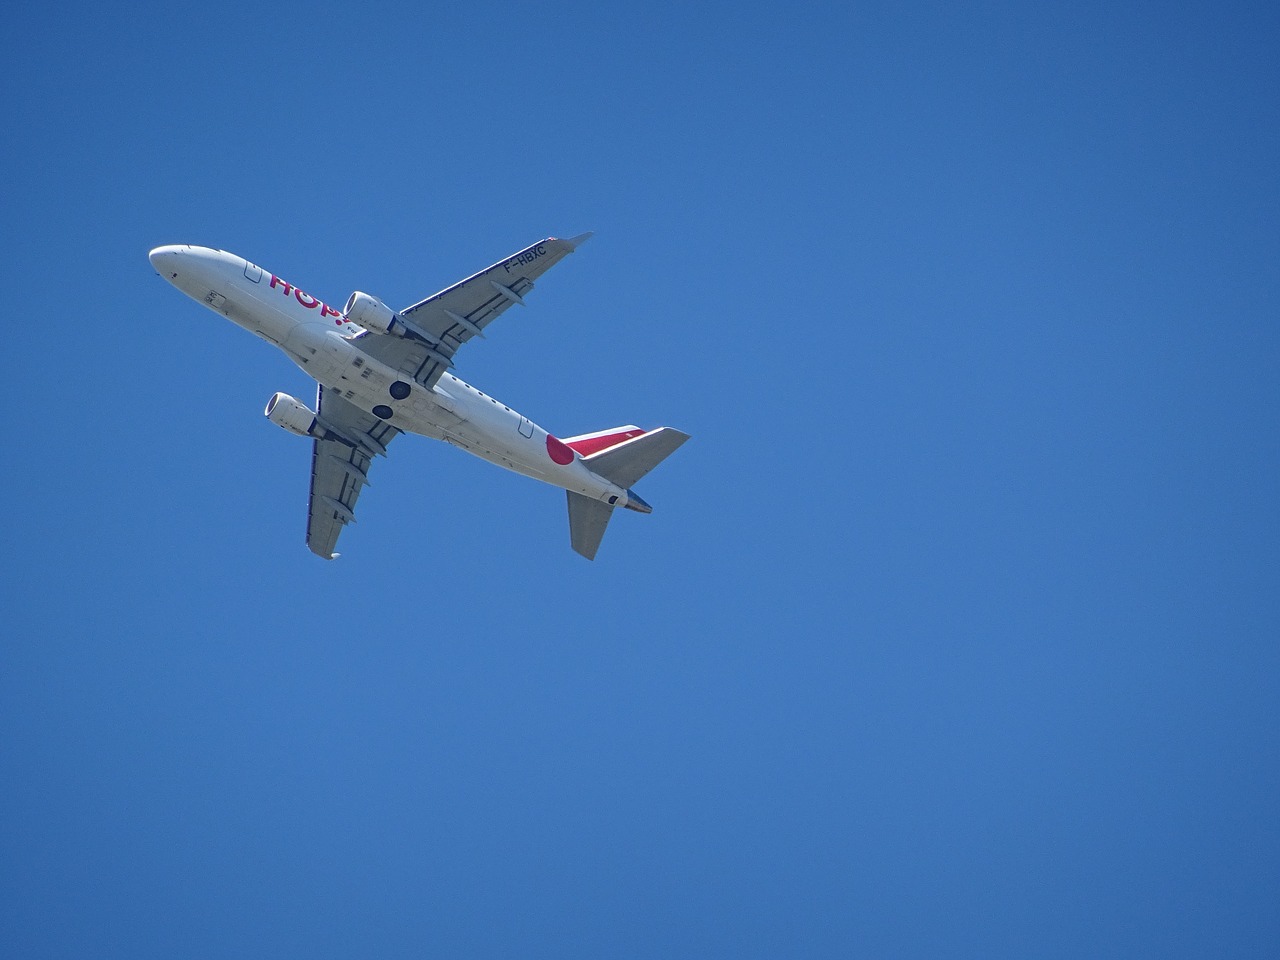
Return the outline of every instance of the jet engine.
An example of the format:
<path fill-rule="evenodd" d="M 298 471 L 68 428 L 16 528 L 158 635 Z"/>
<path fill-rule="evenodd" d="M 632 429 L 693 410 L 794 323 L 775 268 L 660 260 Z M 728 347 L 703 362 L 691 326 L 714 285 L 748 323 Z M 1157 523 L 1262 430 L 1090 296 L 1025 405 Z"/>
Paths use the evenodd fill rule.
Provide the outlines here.
<path fill-rule="evenodd" d="M 273 423 L 292 433 L 301 436 L 317 436 L 319 432 L 316 414 L 307 406 L 295 398 L 282 392 L 277 392 L 270 399 L 264 411 L 265 416 Z"/>
<path fill-rule="evenodd" d="M 365 293 L 357 291 L 352 294 L 345 305 L 344 312 L 348 320 L 375 333 L 404 337 L 407 332 L 403 324 L 399 323 L 397 314 L 377 298 Z"/>

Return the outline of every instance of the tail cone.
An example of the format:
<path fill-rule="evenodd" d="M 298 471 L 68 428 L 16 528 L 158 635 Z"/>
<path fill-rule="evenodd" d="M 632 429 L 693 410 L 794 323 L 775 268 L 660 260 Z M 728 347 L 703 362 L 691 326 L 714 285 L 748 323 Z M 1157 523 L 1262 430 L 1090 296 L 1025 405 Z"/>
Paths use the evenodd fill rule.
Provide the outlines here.
<path fill-rule="evenodd" d="M 627 490 L 627 501 L 625 504 L 625 508 L 644 514 L 651 514 L 653 510 L 651 506 L 631 490 Z"/>

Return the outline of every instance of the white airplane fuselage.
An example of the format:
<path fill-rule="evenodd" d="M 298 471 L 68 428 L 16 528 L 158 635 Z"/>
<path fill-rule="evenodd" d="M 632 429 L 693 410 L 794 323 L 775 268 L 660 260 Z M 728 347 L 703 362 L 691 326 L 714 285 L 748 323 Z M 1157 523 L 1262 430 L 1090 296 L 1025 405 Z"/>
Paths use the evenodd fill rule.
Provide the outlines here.
<path fill-rule="evenodd" d="M 171 245 L 153 249 L 149 258 L 159 274 L 187 295 L 281 349 L 305 373 L 358 407 L 404 431 L 445 441 L 506 469 L 605 503 L 648 512 L 648 506 L 638 496 L 594 473 L 572 449 L 515 410 L 446 372 L 429 390 L 360 349 L 364 338 L 383 336 L 355 325 L 340 311 L 252 263 L 224 251 L 189 245 Z M 393 384 L 407 384 L 407 395 L 396 397 L 391 393 Z"/>

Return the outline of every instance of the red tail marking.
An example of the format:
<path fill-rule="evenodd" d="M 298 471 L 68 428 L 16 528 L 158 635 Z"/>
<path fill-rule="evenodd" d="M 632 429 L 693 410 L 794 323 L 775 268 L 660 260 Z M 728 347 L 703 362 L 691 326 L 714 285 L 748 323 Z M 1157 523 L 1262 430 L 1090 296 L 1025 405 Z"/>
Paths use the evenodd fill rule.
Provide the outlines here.
<path fill-rule="evenodd" d="M 642 435 L 645 431 L 637 429 L 575 441 L 567 445 L 580 455 L 585 457 L 616 445 L 632 438 Z"/>

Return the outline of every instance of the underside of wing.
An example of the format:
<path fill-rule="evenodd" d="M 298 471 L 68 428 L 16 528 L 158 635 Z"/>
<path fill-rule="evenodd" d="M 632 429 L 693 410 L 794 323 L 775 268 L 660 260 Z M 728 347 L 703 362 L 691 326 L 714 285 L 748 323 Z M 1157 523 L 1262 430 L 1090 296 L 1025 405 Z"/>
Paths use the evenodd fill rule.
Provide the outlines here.
<path fill-rule="evenodd" d="M 400 312 L 399 316 L 413 335 L 404 338 L 368 333 L 359 337 L 360 348 L 425 387 L 433 385 L 450 365 L 457 349 L 472 337 L 483 336 L 483 329 L 510 306 L 524 303 L 524 298 L 533 288 L 535 280 L 592 235 L 587 233 L 569 239 L 547 238 Z"/>
<path fill-rule="evenodd" d="M 346 524 L 355 522 L 354 510 L 357 499 L 368 482 L 367 476 L 373 457 L 386 452 L 387 445 L 399 432 L 396 428 L 357 407 L 322 386 L 318 393 L 317 416 L 326 429 L 326 438 L 314 440 L 307 531 L 307 545 L 311 551 L 326 559 L 334 559 L 337 540 Z"/>

